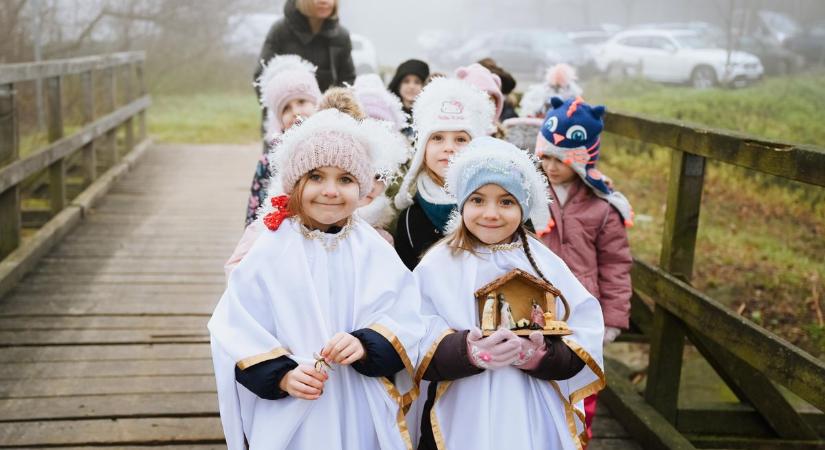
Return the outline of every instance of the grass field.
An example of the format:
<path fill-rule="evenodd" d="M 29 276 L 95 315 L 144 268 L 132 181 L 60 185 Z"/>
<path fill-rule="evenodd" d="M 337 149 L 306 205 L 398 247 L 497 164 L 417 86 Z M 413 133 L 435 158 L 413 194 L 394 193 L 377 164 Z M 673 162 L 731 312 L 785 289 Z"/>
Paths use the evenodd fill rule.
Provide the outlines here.
<path fill-rule="evenodd" d="M 817 315 L 817 305 L 822 305 L 825 282 L 825 189 L 751 173 L 742 169 L 710 162 L 706 174 L 695 260 L 694 284 L 735 310 L 818 356 L 825 356 L 825 328 Z M 605 104 L 608 108 L 678 119 L 795 143 L 805 143 L 825 147 L 825 130 L 820 119 L 825 100 L 825 72 L 769 80 L 744 89 L 696 91 L 688 88 L 665 86 L 634 80 L 609 84 L 590 83 L 585 86 L 586 98 L 591 102 Z M 149 117 L 150 133 L 159 141 L 198 143 L 244 143 L 257 141 L 260 111 L 251 90 L 247 92 L 185 96 L 166 95 L 156 96 Z M 628 231 L 634 255 L 656 263 L 660 249 L 669 161 L 669 150 L 607 135 L 602 144 L 602 168 L 633 203 L 637 215 L 636 226 Z"/>

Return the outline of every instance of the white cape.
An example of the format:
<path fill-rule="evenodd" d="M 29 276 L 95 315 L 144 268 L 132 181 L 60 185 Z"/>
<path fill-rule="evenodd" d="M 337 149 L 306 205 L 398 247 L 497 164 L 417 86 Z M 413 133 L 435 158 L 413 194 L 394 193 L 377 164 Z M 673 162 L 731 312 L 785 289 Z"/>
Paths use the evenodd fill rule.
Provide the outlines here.
<path fill-rule="evenodd" d="M 581 449 L 585 444 L 583 398 L 604 388 L 602 347 L 603 319 L 599 303 L 577 280 L 560 258 L 535 239 L 530 238 L 530 248 L 539 267 L 550 282 L 562 292 L 572 308 L 567 324 L 574 333 L 562 339 L 587 365 L 571 379 L 548 382 L 532 377 L 511 366 L 448 382 L 439 382 L 431 415 L 433 434 L 439 449 L 455 450 L 469 448 L 476 450 L 513 449 Z M 474 294 L 477 289 L 516 268 L 536 275 L 521 246 L 507 250 L 479 249 L 479 256 L 463 251 L 454 256 L 445 244 L 441 243 L 430 250 L 414 271 L 420 287 L 423 314 L 436 316 L 428 325 L 427 334 L 419 351 L 420 359 L 416 373 L 417 380 L 421 378 L 441 338 L 453 330 L 464 330 L 479 326 Z M 423 395 L 412 409 L 424 401 Z M 562 315 L 561 301 L 556 310 Z"/>
<path fill-rule="evenodd" d="M 410 449 L 412 445 L 403 414 L 419 391 L 412 381 L 419 340 L 424 333 L 424 325 L 419 317 L 420 299 L 414 279 L 389 244 L 361 219 L 353 217 L 351 225 L 336 235 L 319 233 L 312 239 L 305 236 L 306 230 L 294 219 L 286 219 L 277 231 L 265 230 L 229 278 L 228 285 L 209 323 L 222 422 L 229 449 L 244 449 L 246 440 L 250 449 Z M 362 376 L 350 366 L 334 365 L 320 399 L 311 401 L 289 397 L 277 400 L 262 400 L 235 381 L 234 367 L 243 368 L 287 354 L 300 364 L 314 365 L 314 355 L 337 332 L 349 332 L 368 327 L 380 333 L 392 343 L 405 365 L 405 369 L 396 374 L 394 384 L 385 379 Z"/>

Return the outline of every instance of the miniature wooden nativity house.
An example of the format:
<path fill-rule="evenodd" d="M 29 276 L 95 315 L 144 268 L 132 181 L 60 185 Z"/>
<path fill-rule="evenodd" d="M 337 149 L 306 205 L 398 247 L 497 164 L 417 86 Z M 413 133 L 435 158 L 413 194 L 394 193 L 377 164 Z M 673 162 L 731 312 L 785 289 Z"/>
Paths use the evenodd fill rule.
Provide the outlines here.
<path fill-rule="evenodd" d="M 535 331 L 541 331 L 546 335 L 568 335 L 572 333 L 566 323 L 569 313 L 569 305 L 559 290 L 551 284 L 519 269 L 515 269 L 479 289 L 475 293 L 481 329 L 484 335 L 489 335 L 499 328 L 507 328 L 513 330 L 516 334 L 525 336 Z M 560 321 L 556 309 L 556 298 L 560 299 L 565 309 L 564 316 Z"/>

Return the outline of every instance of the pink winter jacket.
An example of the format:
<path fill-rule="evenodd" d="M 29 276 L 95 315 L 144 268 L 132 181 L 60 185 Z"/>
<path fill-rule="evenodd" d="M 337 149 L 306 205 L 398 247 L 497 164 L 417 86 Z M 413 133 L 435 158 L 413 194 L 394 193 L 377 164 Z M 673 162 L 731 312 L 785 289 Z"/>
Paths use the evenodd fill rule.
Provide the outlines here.
<path fill-rule="evenodd" d="M 555 225 L 550 232 L 542 236 L 542 241 L 565 262 L 584 287 L 600 301 L 606 326 L 627 329 L 629 325 L 630 299 L 632 292 L 630 273 L 632 262 L 626 231 L 619 213 L 609 203 L 595 195 L 578 177 L 570 187 L 567 200 L 563 208 L 555 200 L 550 207 Z M 555 192 L 551 194 L 556 198 Z"/>

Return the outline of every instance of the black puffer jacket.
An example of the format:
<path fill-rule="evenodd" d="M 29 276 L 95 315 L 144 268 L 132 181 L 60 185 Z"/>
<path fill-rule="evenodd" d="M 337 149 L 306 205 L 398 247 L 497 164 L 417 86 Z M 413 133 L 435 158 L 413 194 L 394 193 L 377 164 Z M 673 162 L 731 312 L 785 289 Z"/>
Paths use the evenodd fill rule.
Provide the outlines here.
<path fill-rule="evenodd" d="M 332 85 L 343 85 L 344 82 L 353 83 L 355 78 L 355 71 L 351 53 L 352 47 L 349 32 L 339 24 L 338 19 L 326 19 L 317 35 L 311 32 L 308 19 L 296 8 L 296 0 L 288 0 L 284 6 L 284 17 L 273 24 L 268 33 L 260 54 L 259 61 L 269 61 L 274 55 L 296 54 L 317 66 L 316 78 L 322 92 Z M 263 67 L 258 62 L 253 79 L 258 79 Z"/>

